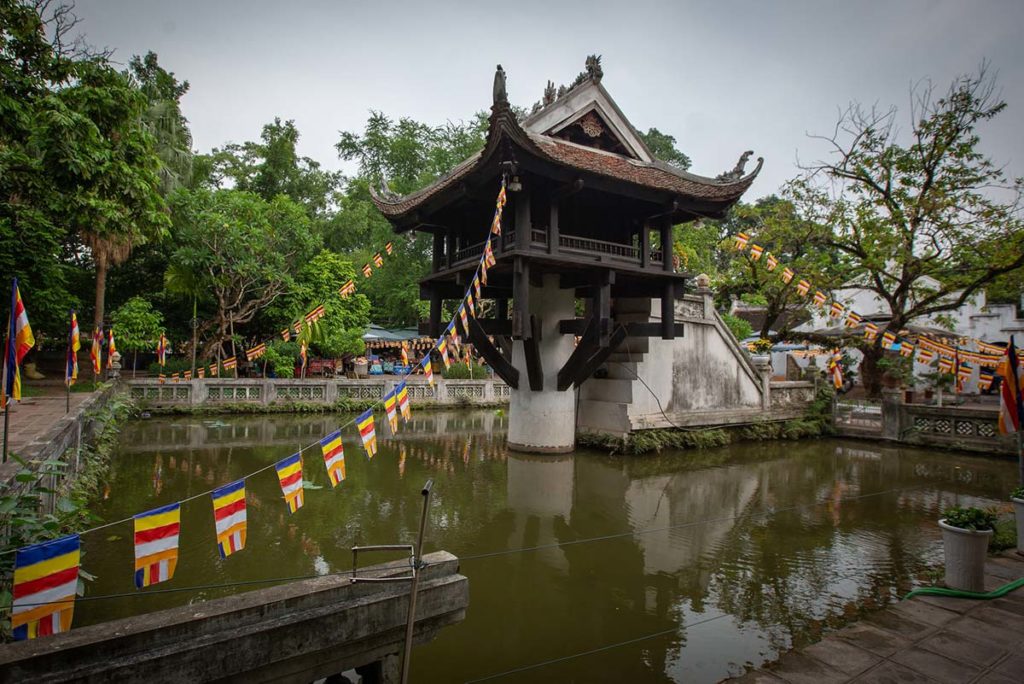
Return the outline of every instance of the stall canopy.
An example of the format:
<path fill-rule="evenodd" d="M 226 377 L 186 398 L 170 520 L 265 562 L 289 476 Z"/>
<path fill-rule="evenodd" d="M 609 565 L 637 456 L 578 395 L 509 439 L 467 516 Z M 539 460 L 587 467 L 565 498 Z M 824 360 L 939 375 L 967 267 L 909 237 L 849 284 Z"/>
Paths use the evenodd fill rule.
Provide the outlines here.
<path fill-rule="evenodd" d="M 370 324 L 363 336 L 363 340 L 368 348 L 381 348 L 392 347 L 397 348 L 401 346 L 402 342 L 406 343 L 409 349 L 424 349 L 432 347 L 433 341 L 430 337 L 421 337 L 416 328 L 404 328 L 388 329 L 378 325 Z"/>

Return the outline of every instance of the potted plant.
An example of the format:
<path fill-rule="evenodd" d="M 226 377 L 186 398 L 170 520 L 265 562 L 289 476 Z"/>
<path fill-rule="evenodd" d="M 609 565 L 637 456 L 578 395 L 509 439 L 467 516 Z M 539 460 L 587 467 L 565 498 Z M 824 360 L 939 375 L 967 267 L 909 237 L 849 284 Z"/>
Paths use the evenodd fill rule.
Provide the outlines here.
<path fill-rule="evenodd" d="M 1024 486 L 1015 488 L 1011 493 L 1011 500 L 1014 504 L 1015 512 L 1017 540 L 1017 550 L 1018 554 L 1024 555 Z"/>
<path fill-rule="evenodd" d="M 943 535 L 945 570 L 945 584 L 950 588 L 976 592 L 984 592 L 984 567 L 989 541 L 993 534 L 996 518 L 993 512 L 971 507 L 955 506 L 946 510 L 939 522 Z"/>
<path fill-rule="evenodd" d="M 764 338 L 759 338 L 750 345 L 752 353 L 752 362 L 757 363 L 766 364 L 770 362 L 770 352 L 774 344 L 770 339 Z"/>

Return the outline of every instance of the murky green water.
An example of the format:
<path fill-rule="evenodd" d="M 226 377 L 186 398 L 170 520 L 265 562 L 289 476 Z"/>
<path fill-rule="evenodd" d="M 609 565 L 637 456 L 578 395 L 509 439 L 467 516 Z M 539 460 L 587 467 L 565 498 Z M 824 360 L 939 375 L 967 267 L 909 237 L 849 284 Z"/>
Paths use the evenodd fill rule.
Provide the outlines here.
<path fill-rule="evenodd" d="M 352 545 L 413 541 L 421 503 L 419 489 L 428 477 L 435 480 L 428 549 L 442 548 L 463 557 L 462 572 L 470 578 L 471 601 L 466 620 L 414 652 L 413 681 L 471 680 L 632 640 L 624 645 L 512 674 L 499 681 L 711 682 L 762 662 L 855 615 L 859 606 L 890 601 L 942 555 L 935 522 L 941 509 L 957 501 L 1000 506 L 1016 471 L 1013 462 L 831 440 L 743 444 L 714 450 L 619 458 L 587 451 L 564 457 L 528 457 L 504 451 L 505 420 L 490 412 L 414 413 L 414 423 L 395 438 L 383 437 L 377 458 L 366 460 L 353 429 L 344 434 L 349 480 L 332 492 L 317 453 L 307 452 L 306 478 L 322 489 L 307 491 L 305 508 L 289 516 L 272 469 L 248 480 L 249 530 L 246 550 L 221 561 L 216 550 L 209 496 L 183 505 L 180 560 L 174 580 L 159 587 L 174 588 L 306 575 L 350 568 Z M 270 464 L 334 429 L 335 417 L 255 417 L 155 419 L 127 425 L 98 514 L 109 521 L 198 494 Z M 133 590 L 130 523 L 83 537 L 85 570 L 97 576 L 87 596 L 127 593 L 130 597 L 78 602 L 75 626 L 212 598 L 248 588 L 209 588 L 153 595 Z M 473 558 L 487 553 L 517 549 L 533 550 Z"/>

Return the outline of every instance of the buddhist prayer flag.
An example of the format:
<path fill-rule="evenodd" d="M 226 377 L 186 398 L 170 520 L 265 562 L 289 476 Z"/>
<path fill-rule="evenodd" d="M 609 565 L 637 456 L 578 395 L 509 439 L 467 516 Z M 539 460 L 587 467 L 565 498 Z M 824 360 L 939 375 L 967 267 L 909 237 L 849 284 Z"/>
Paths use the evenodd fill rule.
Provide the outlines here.
<path fill-rule="evenodd" d="M 102 372 L 102 336 L 98 327 L 95 327 L 92 339 L 92 343 L 90 352 L 90 356 L 92 363 L 94 375 L 97 376 Z"/>
<path fill-rule="evenodd" d="M 830 316 L 833 318 L 837 318 L 841 317 L 845 309 L 844 305 L 838 302 L 833 302 L 831 306 Z"/>
<path fill-rule="evenodd" d="M 753 261 L 758 261 L 764 253 L 764 247 L 756 244 L 750 246 L 750 256 Z"/>
<path fill-rule="evenodd" d="M 114 334 L 112 327 L 108 331 L 108 339 L 107 362 L 107 371 L 111 370 L 113 362 L 113 356 L 117 350 L 116 349 Z"/>
<path fill-rule="evenodd" d="M 842 388 L 843 384 L 843 377 L 840 363 L 841 361 L 841 354 L 837 348 L 833 353 L 829 361 L 828 368 L 831 376 L 833 380 L 834 388 L 838 390 Z"/>
<path fill-rule="evenodd" d="M 1019 361 L 1013 335 L 1011 336 L 1002 361 L 998 369 L 998 373 L 1002 380 L 1000 389 L 999 432 L 1004 435 L 1015 433 L 1021 430 L 1021 422 L 1024 417 L 1024 403 L 1022 403 L 1022 392 Z"/>
<path fill-rule="evenodd" d="M 135 582 L 137 588 L 142 588 L 172 579 L 178 557 L 180 525 L 180 503 L 172 503 L 134 516 Z"/>
<path fill-rule="evenodd" d="M 973 367 L 965 363 L 959 365 L 957 371 L 957 375 L 962 387 L 963 383 L 969 381 L 973 372 Z"/>
<path fill-rule="evenodd" d="M 740 232 L 735 237 L 735 249 L 741 251 L 745 250 L 747 245 L 749 242 L 749 237 L 747 234 Z"/>
<path fill-rule="evenodd" d="M 496 235 L 501 235 L 501 220 L 502 212 L 507 200 L 505 182 L 503 179 L 496 201 L 496 209 L 491 228 L 492 233 Z"/>
<path fill-rule="evenodd" d="M 471 292 L 467 292 L 465 300 L 466 307 L 470 316 L 475 316 L 474 300 Z"/>
<path fill-rule="evenodd" d="M 259 358 L 265 354 L 266 350 L 266 343 L 262 343 L 254 347 L 245 351 L 247 360 L 251 362 L 252 361 Z"/>
<path fill-rule="evenodd" d="M 475 293 L 477 302 L 481 301 L 481 284 L 480 279 L 478 274 L 475 274 L 472 283 Z"/>
<path fill-rule="evenodd" d="M 787 284 L 791 282 L 795 274 L 795 273 L 791 268 L 785 267 L 781 273 L 781 277 L 783 282 Z"/>
<path fill-rule="evenodd" d="M 339 290 L 339 293 L 342 298 L 346 298 L 355 292 L 355 285 L 353 280 L 349 279 L 343 284 Z"/>
<path fill-rule="evenodd" d="M 882 349 L 888 349 L 895 345 L 896 341 L 896 335 L 888 331 L 883 334 L 882 339 Z"/>
<path fill-rule="evenodd" d="M 855 327 L 861 323 L 862 317 L 854 311 L 850 311 L 847 316 L 845 323 L 846 326 L 851 328 Z"/>
<path fill-rule="evenodd" d="M 53 540 L 20 548 L 15 553 L 12 594 L 11 625 L 14 639 L 20 641 L 68 631 L 71 626 L 80 565 L 80 539 L 78 535 L 70 535 Z"/>
<path fill-rule="evenodd" d="M 384 397 L 384 405 L 389 425 L 392 435 L 396 434 L 398 429 L 397 401 L 396 390 L 393 390 Z"/>
<path fill-rule="evenodd" d="M 369 263 L 365 263 L 362 268 L 362 270 L 364 277 L 369 278 L 372 274 L 372 268 Z"/>
<path fill-rule="evenodd" d="M 468 318 L 466 308 L 464 304 L 459 306 L 458 312 L 463 328 L 466 334 L 469 335 Z"/>
<path fill-rule="evenodd" d="M 156 350 L 157 360 L 158 364 L 162 367 L 165 366 L 167 346 L 167 339 L 163 333 L 161 333 Z"/>
<path fill-rule="evenodd" d="M 446 370 L 450 368 L 450 362 L 447 350 L 447 342 L 443 336 L 442 336 L 437 346 L 437 348 L 440 353 Z"/>
<path fill-rule="evenodd" d="M 402 340 L 400 350 L 401 354 L 402 366 L 409 366 L 410 364 L 408 355 L 407 344 L 404 340 L 403 342 Z"/>
<path fill-rule="evenodd" d="M 235 368 L 237 365 L 237 357 L 231 357 L 224 360 L 222 365 L 225 370 L 229 370 Z"/>
<path fill-rule="evenodd" d="M 279 332 L 283 341 L 288 342 L 291 340 L 291 333 L 290 329 L 286 327 Z"/>
<path fill-rule="evenodd" d="M 196 373 L 197 373 L 197 377 L 201 379 L 206 377 L 205 376 L 205 368 L 203 367 L 198 367 Z"/>
<path fill-rule="evenodd" d="M 407 422 L 411 417 L 411 413 L 406 383 L 403 381 L 397 386 L 397 397 L 399 408 L 404 420 Z"/>
<path fill-rule="evenodd" d="M 300 368 L 300 376 L 304 377 L 307 365 L 308 359 L 308 351 L 306 342 L 302 342 L 300 346 L 300 359 L 301 363 Z"/>
<path fill-rule="evenodd" d="M 18 286 L 16 277 L 12 283 L 11 307 L 3 355 L 2 386 L 0 393 L 0 408 L 5 407 L 9 398 L 20 402 L 21 393 L 20 365 L 24 357 L 35 342 Z"/>
<path fill-rule="evenodd" d="M 302 465 L 300 453 L 296 453 L 274 464 L 277 473 L 284 498 L 290 513 L 294 513 L 303 506 Z"/>
<path fill-rule="evenodd" d="M 393 243 L 392 241 L 388 241 L 385 245 L 385 250 L 388 255 L 391 255 L 393 251 Z"/>
<path fill-rule="evenodd" d="M 212 378 L 218 376 L 218 364 L 219 363 L 215 362 L 209 365 L 209 373 Z"/>
<path fill-rule="evenodd" d="M 374 263 L 378 268 L 382 267 L 383 263 L 383 258 L 380 252 L 376 252 L 373 256 L 372 259 Z"/>
<path fill-rule="evenodd" d="M 159 374 L 158 375 L 158 384 L 164 384 L 166 381 L 166 375 L 162 373 L 161 373 Z"/>
<path fill-rule="evenodd" d="M 422 365 L 424 370 L 424 374 L 429 384 L 433 386 L 434 382 L 430 359 L 429 354 L 423 358 Z"/>
<path fill-rule="evenodd" d="M 488 239 L 485 244 L 483 256 L 483 263 L 486 269 L 487 268 L 493 267 L 496 263 L 490 239 Z M 482 279 L 485 285 L 486 283 L 486 278 L 484 274 L 482 274 Z M 485 269 L 481 270 L 485 273 Z"/>
<path fill-rule="evenodd" d="M 332 487 L 336 487 L 346 479 L 344 450 L 341 435 L 341 430 L 332 433 L 320 440 L 324 461 Z"/>
<path fill-rule="evenodd" d="M 369 409 L 357 418 L 357 425 L 362 442 L 368 457 L 371 458 L 377 453 L 377 444 L 374 425 L 373 409 Z"/>
<path fill-rule="evenodd" d="M 865 323 L 864 336 L 867 340 L 872 341 L 876 338 L 879 331 L 878 325 L 870 322 L 866 324 Z"/>
<path fill-rule="evenodd" d="M 917 362 L 924 364 L 930 364 L 935 358 L 935 353 L 931 349 L 923 348 L 923 341 L 919 346 L 917 357 Z"/>
<path fill-rule="evenodd" d="M 900 352 L 901 356 L 908 357 L 912 357 L 914 353 L 915 349 L 915 345 L 907 340 L 902 340 L 900 347 Z"/>
<path fill-rule="evenodd" d="M 778 264 L 778 260 L 774 256 L 769 253 L 766 257 L 766 262 L 767 270 L 770 272 L 774 271 Z"/>
<path fill-rule="evenodd" d="M 184 380 L 189 381 L 192 379 L 192 371 L 190 370 L 187 370 L 183 371 L 183 376 Z"/>
<path fill-rule="evenodd" d="M 212 496 L 215 524 L 216 536 L 221 558 L 225 558 L 230 555 L 243 549 L 245 545 L 247 528 L 247 520 L 245 490 L 245 481 L 242 479 L 212 491 Z"/>
<path fill-rule="evenodd" d="M 949 358 L 944 356 L 940 356 L 939 359 L 938 368 L 941 373 L 948 374 L 954 374 L 954 361 Z"/>
<path fill-rule="evenodd" d="M 814 293 L 813 300 L 814 305 L 819 306 L 823 306 L 827 300 L 827 296 L 819 290 Z"/>
<path fill-rule="evenodd" d="M 73 309 L 70 313 L 70 324 L 67 350 L 65 382 L 68 387 L 74 384 L 78 376 L 78 369 L 77 354 L 80 349 L 80 333 L 76 314 Z"/>
<path fill-rule="evenodd" d="M 986 391 L 990 389 L 994 381 L 994 373 L 990 370 L 983 368 L 980 371 L 978 386 L 979 390 Z"/>
<path fill-rule="evenodd" d="M 809 291 L 810 286 L 810 282 L 804 279 L 799 281 L 797 287 L 797 291 L 800 296 L 806 296 Z"/>
<path fill-rule="evenodd" d="M 305 315 L 304 319 L 307 324 L 311 325 L 325 316 L 326 313 L 324 305 L 320 305 Z"/>

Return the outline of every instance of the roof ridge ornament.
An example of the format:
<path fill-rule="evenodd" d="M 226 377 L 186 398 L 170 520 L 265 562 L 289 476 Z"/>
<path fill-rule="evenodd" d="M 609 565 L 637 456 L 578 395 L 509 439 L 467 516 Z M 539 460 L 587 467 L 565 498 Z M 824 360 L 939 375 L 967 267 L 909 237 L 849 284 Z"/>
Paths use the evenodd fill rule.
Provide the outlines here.
<path fill-rule="evenodd" d="M 742 178 L 744 174 L 744 170 L 746 165 L 753 153 L 753 150 L 746 150 L 740 157 L 736 165 L 732 170 L 716 176 L 716 180 L 726 182 L 730 182 L 738 180 Z"/>
<path fill-rule="evenodd" d="M 502 67 L 499 63 L 496 68 L 493 85 L 493 105 L 503 104 L 507 106 L 508 102 L 506 87 L 506 76 Z"/>

